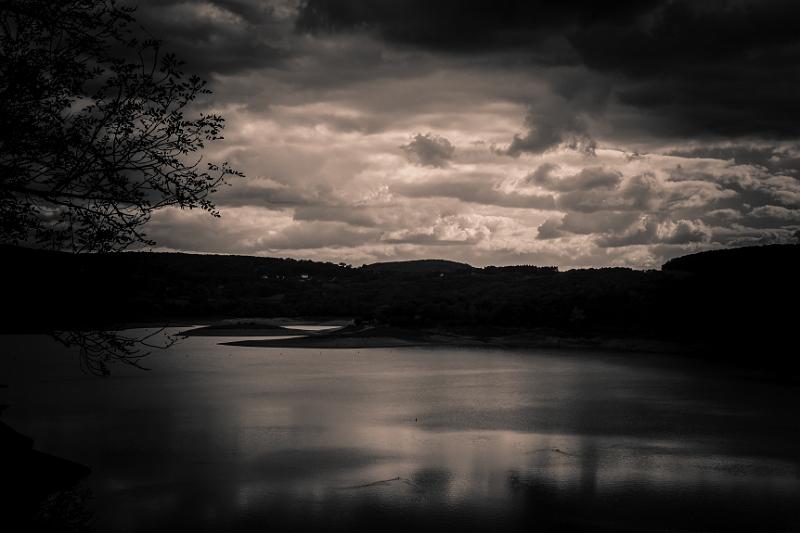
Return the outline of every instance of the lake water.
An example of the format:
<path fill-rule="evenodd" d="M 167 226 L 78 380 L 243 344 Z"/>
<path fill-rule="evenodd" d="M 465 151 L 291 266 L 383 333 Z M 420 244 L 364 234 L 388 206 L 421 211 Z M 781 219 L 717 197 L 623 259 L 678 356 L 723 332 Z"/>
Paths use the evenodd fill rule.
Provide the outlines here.
<path fill-rule="evenodd" d="M 685 363 L 646 355 L 530 350 L 520 351 L 450 348 L 410 348 L 343 350 L 248 348 L 217 345 L 232 339 L 192 337 L 147 358 L 148 372 L 116 366 L 108 379 L 80 374 L 75 355 L 41 336 L 0 336 L 0 382 L 9 384 L 0 401 L 11 405 L 2 418 L 13 427 L 35 439 L 36 448 L 90 465 L 94 473 L 85 482 L 92 495 L 86 499 L 97 531 L 186 531 L 347 530 L 366 525 L 376 530 L 583 530 L 800 531 L 800 423 L 797 388 L 725 377 Z"/>

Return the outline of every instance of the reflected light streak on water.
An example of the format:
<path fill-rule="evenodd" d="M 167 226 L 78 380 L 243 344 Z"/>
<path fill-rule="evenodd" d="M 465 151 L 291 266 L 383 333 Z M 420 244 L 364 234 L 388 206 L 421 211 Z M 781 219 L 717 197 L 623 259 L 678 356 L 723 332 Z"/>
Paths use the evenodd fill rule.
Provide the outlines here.
<path fill-rule="evenodd" d="M 46 337 L 1 337 L 4 356 L 0 368 L 7 384 L 7 422 L 35 439 L 38 449 L 81 461 L 94 469 L 88 481 L 99 527 L 116 531 L 151 531 L 184 525 L 202 531 L 261 529 L 266 525 L 303 529 L 340 529 L 378 523 L 384 529 L 454 525 L 466 529 L 502 528 L 585 529 L 684 529 L 688 530 L 795 529 L 800 523 L 794 504 L 799 500 L 797 390 L 682 370 L 679 363 L 650 356 L 438 348 L 335 350 L 231 347 L 216 344 L 234 339 L 193 337 L 149 358 L 150 373 L 118 367 L 108 380 L 81 375 L 74 360 Z"/>

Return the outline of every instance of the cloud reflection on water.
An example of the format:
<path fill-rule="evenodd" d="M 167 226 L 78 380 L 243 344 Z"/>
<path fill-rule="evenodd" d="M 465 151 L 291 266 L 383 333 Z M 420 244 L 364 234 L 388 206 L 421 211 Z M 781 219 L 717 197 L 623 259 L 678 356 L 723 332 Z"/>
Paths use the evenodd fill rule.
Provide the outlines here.
<path fill-rule="evenodd" d="M 793 446 L 800 431 L 794 416 L 796 391 L 682 371 L 606 355 L 448 349 L 292 350 L 219 346 L 214 339 L 194 337 L 151 359 L 152 373 L 122 369 L 109 379 L 81 379 L 61 350 L 40 339 L 5 337 L 3 345 L 27 351 L 25 358 L 5 359 L 0 370 L 10 378 L 8 422 L 36 439 L 37 447 L 90 464 L 98 523 L 116 531 L 154 531 L 180 526 L 202 531 L 247 530 L 263 526 L 341 529 L 378 523 L 385 529 L 457 525 L 463 529 L 527 527 L 567 523 L 576 527 L 622 524 L 659 525 L 648 517 L 688 530 L 748 528 L 777 529 L 800 525 L 800 513 L 791 506 L 800 494 L 798 459 Z"/>

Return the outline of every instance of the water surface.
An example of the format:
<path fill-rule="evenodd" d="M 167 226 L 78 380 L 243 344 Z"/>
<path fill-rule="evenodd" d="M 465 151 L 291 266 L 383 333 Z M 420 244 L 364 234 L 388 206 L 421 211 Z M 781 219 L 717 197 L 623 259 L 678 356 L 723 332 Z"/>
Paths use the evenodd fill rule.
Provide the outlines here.
<path fill-rule="evenodd" d="M 191 337 L 148 358 L 149 372 L 116 367 L 110 379 L 80 374 L 75 356 L 43 336 L 0 336 L 0 381 L 9 385 L 0 401 L 11 404 L 3 419 L 36 440 L 36 448 L 91 465 L 89 505 L 98 531 L 167 531 L 179 526 L 195 531 L 239 531 L 374 528 L 385 530 L 456 527 L 462 529 L 763 531 L 800 529 L 800 479 L 798 391 L 791 387 L 735 379 L 655 356 L 536 350 L 516 351 L 452 348 L 410 348 L 343 350 L 252 348 L 217 345 L 230 339 Z"/>

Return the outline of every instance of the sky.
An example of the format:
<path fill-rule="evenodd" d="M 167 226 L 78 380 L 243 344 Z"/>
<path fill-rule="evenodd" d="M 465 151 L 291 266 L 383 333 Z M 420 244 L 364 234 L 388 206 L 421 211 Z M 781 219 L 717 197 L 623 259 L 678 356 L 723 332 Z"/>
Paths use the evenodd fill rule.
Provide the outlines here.
<path fill-rule="evenodd" d="M 208 160 L 226 160 L 248 177 L 233 180 L 213 197 L 223 217 L 216 219 L 203 212 L 168 209 L 156 212 L 145 231 L 164 250 L 301 258 L 358 264 L 437 257 L 483 265 L 535 264 L 565 268 L 615 266 L 656 269 L 667 259 L 700 250 L 798 241 L 800 218 L 800 3 L 793 1 L 680 1 L 344 0 L 145 0 L 139 4 L 138 21 L 209 82 L 214 94 L 200 105 L 226 117 L 225 139 L 206 148 Z"/>

